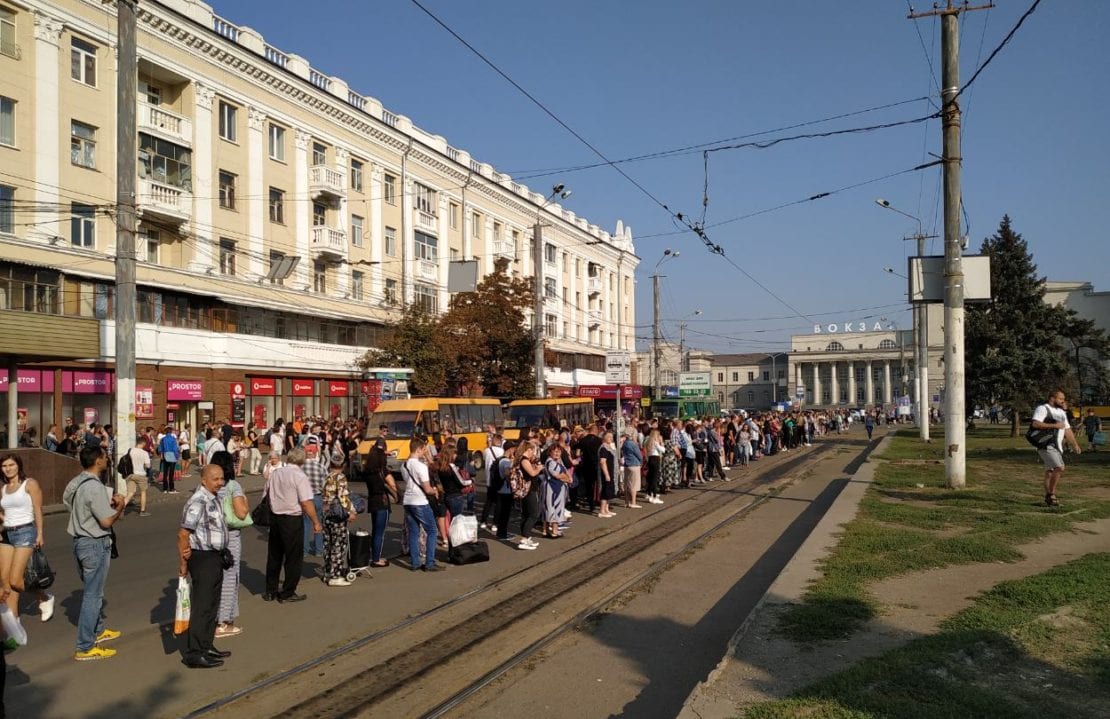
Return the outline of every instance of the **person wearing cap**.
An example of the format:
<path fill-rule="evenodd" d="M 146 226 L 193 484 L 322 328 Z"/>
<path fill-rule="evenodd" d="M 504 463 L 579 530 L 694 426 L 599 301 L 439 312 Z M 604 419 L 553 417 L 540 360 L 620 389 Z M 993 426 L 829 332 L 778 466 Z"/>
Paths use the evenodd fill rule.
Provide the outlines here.
<path fill-rule="evenodd" d="M 305 441 L 304 449 L 305 459 L 303 467 L 304 474 L 308 477 L 313 496 L 313 502 L 317 518 L 323 516 L 323 499 L 324 483 L 328 475 L 329 464 L 321 455 L 319 439 L 310 434 Z M 321 533 L 314 532 L 308 516 L 304 515 L 304 553 L 312 556 L 323 555 L 324 549 L 324 539 Z"/>
<path fill-rule="evenodd" d="M 350 497 L 347 478 L 342 470 L 346 459 L 340 454 L 333 454 L 330 469 L 323 483 L 322 505 L 330 509 L 323 517 L 324 533 L 324 581 L 330 586 L 348 586 L 351 582 L 347 578 L 350 569 L 349 562 L 349 541 L 348 525 L 355 520 L 356 512 Z M 331 510 L 337 506 L 341 507 L 347 514 L 345 522 Z"/>

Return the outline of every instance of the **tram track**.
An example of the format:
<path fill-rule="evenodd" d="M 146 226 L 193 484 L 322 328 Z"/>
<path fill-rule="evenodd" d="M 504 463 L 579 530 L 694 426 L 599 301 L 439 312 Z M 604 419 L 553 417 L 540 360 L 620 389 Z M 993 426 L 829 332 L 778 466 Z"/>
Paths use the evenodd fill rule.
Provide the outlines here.
<path fill-rule="evenodd" d="M 754 510 L 773 496 L 773 491 L 797 479 L 795 474 L 827 455 L 833 444 L 826 444 L 760 467 L 760 474 L 731 485 L 722 483 L 691 492 L 638 521 L 595 534 L 555 554 L 390 625 L 367 634 L 297 666 L 261 680 L 189 714 L 187 718 L 236 714 L 269 715 L 299 719 L 357 716 L 365 712 L 401 715 L 441 716 L 636 585 L 661 572 L 705 539 Z M 401 697 L 413 693 L 414 683 L 449 689 L 437 692 L 419 691 L 420 701 L 414 704 Z M 479 676 L 469 676 L 474 653 L 482 653 L 483 665 L 496 667 Z M 303 691 L 292 690 L 288 701 L 271 703 L 270 690 L 289 692 L 292 685 L 303 685 Z M 678 541 L 656 556 L 649 551 L 677 537 Z M 455 676 L 454 681 L 427 682 L 429 675 Z M 326 691 L 320 691 L 319 676 L 325 676 Z M 772 492 L 752 493 L 771 484 Z M 457 675 L 447 667 L 463 667 Z M 641 561 L 629 572 L 633 559 Z M 386 642 L 385 653 L 375 652 Z"/>

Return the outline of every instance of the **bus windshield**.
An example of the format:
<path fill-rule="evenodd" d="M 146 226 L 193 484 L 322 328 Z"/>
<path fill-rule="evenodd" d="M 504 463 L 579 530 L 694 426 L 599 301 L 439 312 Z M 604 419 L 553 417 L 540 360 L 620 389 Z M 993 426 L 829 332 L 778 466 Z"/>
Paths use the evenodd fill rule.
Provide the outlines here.
<path fill-rule="evenodd" d="M 376 429 L 382 425 L 388 427 L 389 433 L 387 439 L 411 439 L 417 416 L 417 411 L 388 411 L 386 412 L 375 412 L 370 419 L 368 427 Z"/>
<path fill-rule="evenodd" d="M 508 427 L 517 428 L 545 427 L 558 426 L 558 419 L 551 414 L 552 407 L 547 405 L 524 405 L 520 406 L 510 406 L 509 411 L 509 418 Z"/>

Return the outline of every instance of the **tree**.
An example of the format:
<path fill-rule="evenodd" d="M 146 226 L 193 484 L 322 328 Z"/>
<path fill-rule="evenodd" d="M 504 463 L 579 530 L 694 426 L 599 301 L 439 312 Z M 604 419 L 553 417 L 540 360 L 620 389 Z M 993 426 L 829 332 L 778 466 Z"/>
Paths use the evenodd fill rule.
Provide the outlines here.
<path fill-rule="evenodd" d="M 440 345 L 439 327 L 436 318 L 419 306 L 411 305 L 406 308 L 398 321 L 389 325 L 388 339 L 378 348 L 367 351 L 357 364 L 363 369 L 374 367 L 410 367 L 414 369 L 410 390 L 413 394 L 436 395 L 445 394 L 450 358 Z"/>
<path fill-rule="evenodd" d="M 455 350 L 448 373 L 450 382 L 458 394 L 475 394 L 479 387 L 482 394 L 496 396 L 524 396 L 533 393 L 533 355 L 535 340 L 524 325 L 524 309 L 531 306 L 534 294 L 529 280 L 509 276 L 507 260 L 501 258 L 496 261 L 494 271 L 484 277 L 473 292 L 458 293 L 452 298 L 448 311 L 440 320 L 441 336 L 456 339 L 450 342 Z"/>
<path fill-rule="evenodd" d="M 1059 341 L 1072 318 L 1066 308 L 1046 304 L 1044 278 L 1037 277 L 1037 268 L 1021 235 L 1013 231 L 1009 216 L 1004 216 L 995 235 L 984 240 L 980 253 L 990 256 L 992 302 L 980 304 L 969 304 L 966 314 L 966 388 L 968 401 L 980 404 L 998 403 L 1011 411 L 1013 436 L 1017 434 L 1020 413 L 1044 398 L 1049 390 L 1064 383 L 1069 367 L 1066 351 Z"/>

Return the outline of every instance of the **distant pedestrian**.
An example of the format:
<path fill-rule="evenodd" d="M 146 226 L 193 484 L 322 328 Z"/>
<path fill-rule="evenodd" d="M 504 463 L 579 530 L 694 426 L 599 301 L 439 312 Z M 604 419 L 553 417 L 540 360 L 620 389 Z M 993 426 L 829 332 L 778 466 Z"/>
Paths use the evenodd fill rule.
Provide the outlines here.
<path fill-rule="evenodd" d="M 106 627 L 103 612 L 104 591 L 110 566 L 112 543 L 111 529 L 123 514 L 126 506 L 123 495 L 111 494 L 99 478 L 109 466 L 108 456 L 98 444 L 83 448 L 79 454 L 82 472 L 69 482 L 64 491 L 62 499 L 70 514 L 67 531 L 73 538 L 73 550 L 83 585 L 83 592 L 79 615 L 75 660 L 82 661 L 110 658 L 116 654 L 116 650 L 100 647 L 102 643 L 119 638 L 121 633 Z"/>
<path fill-rule="evenodd" d="M 869 412 L 865 416 L 864 424 L 868 439 L 871 440 L 875 426 L 875 420 L 873 415 Z"/>
<path fill-rule="evenodd" d="M 603 442 L 599 452 L 599 471 L 598 476 L 600 507 L 597 517 L 604 518 L 610 518 L 616 516 L 610 509 L 610 501 L 616 497 L 618 481 L 617 475 L 618 463 L 618 452 L 611 432 L 606 432 L 603 436 Z M 632 497 L 634 497 L 639 483 L 639 467 L 636 467 L 635 486 L 629 485 L 626 477 L 626 487 Z M 631 441 L 627 437 L 625 441 Z"/>
<path fill-rule="evenodd" d="M 387 452 L 387 442 L 379 437 L 375 442 L 363 465 L 363 477 L 366 483 L 368 495 L 368 512 L 371 518 L 372 532 L 371 567 L 388 567 L 388 562 L 383 559 L 384 540 L 390 514 L 391 505 L 398 500 L 398 489 L 388 468 Z"/>
<path fill-rule="evenodd" d="M 331 468 L 325 480 L 323 490 L 323 506 L 328 510 L 336 504 L 346 512 L 346 520 L 326 510 L 323 517 L 324 533 L 324 579 L 329 586 L 347 586 L 351 583 L 347 576 L 350 571 L 349 558 L 350 542 L 348 525 L 356 520 L 356 510 L 350 498 L 347 478 L 343 471 L 346 461 L 344 455 L 333 453 L 331 459 Z"/>
<path fill-rule="evenodd" d="M 323 517 L 323 487 L 329 468 L 321 453 L 321 446 L 317 437 L 310 437 L 306 442 L 303 448 L 305 459 L 303 467 L 304 473 L 308 478 L 313 495 L 312 499 L 317 517 Z M 304 522 L 304 551 L 305 555 L 323 556 L 324 537 L 320 530 L 313 531 L 309 518 L 305 515 Z"/>
<path fill-rule="evenodd" d="M 444 568 L 436 563 L 435 554 L 437 543 L 437 526 L 430 502 L 439 498 L 439 492 L 432 484 L 426 459 L 427 455 L 427 443 L 422 439 L 415 437 L 410 440 L 410 455 L 403 466 L 403 478 L 406 483 L 403 500 L 411 570 L 440 571 Z M 420 563 L 420 532 L 422 528 L 425 532 L 424 561 Z"/>
<path fill-rule="evenodd" d="M 242 628 L 235 624 L 240 614 L 238 600 L 242 547 L 242 530 L 229 524 L 227 531 L 228 540 L 227 547 L 231 553 L 232 565 L 225 568 L 221 585 L 215 638 L 235 636 L 242 633 Z M 212 465 L 220 467 L 223 473 L 224 484 L 217 493 L 221 506 L 225 508 L 225 519 L 229 518 L 225 507 L 230 504 L 232 515 L 240 521 L 247 520 L 249 509 L 242 485 L 237 481 L 233 459 L 229 452 L 218 452 L 212 456 Z"/>
<path fill-rule="evenodd" d="M 151 463 L 151 457 L 143 445 L 143 436 L 138 434 L 135 446 L 128 450 L 132 466 L 132 473 L 125 480 L 126 492 L 125 503 L 129 505 L 137 493 L 139 497 L 140 517 L 150 516 L 147 510 L 148 473 Z"/>
<path fill-rule="evenodd" d="M 1088 451 L 1094 452 L 1098 449 L 1095 441 L 1097 433 L 1102 432 L 1102 426 L 1101 419 L 1095 414 L 1093 409 L 1088 409 L 1086 417 L 1084 419 L 1084 427 L 1088 441 Z"/>
<path fill-rule="evenodd" d="M 265 495 L 269 497 L 273 516 L 269 532 L 264 601 L 294 602 L 305 600 L 305 595 L 296 593 L 303 566 L 305 529 L 302 517 L 307 514 L 314 532 L 322 532 L 322 527 L 314 505 L 309 481 L 302 468 L 305 461 L 304 449 L 295 448 L 286 455 L 285 464 L 272 470 L 264 488 Z M 280 590 L 278 585 L 284 569 L 284 578 Z"/>
<path fill-rule="evenodd" d="M 1056 430 L 1054 441 L 1046 447 L 1038 450 L 1044 466 L 1044 477 L 1045 505 L 1050 506 L 1059 506 L 1056 494 L 1056 488 L 1065 468 L 1063 456 L 1063 447 L 1065 440 L 1080 455 L 1081 450 L 1067 419 L 1065 393 L 1061 390 L 1056 390 L 1049 396 L 1048 401 L 1035 409 L 1032 418 L 1031 425 L 1033 429 Z"/>
<path fill-rule="evenodd" d="M 162 486 L 164 493 L 177 494 L 174 484 L 180 449 L 175 435 L 171 427 L 167 426 L 164 433 L 158 443 L 157 453 L 161 458 Z"/>
<path fill-rule="evenodd" d="M 202 470 L 199 485 L 184 507 L 177 540 L 179 558 L 179 576 L 191 577 L 190 592 L 190 617 L 183 660 L 186 666 L 192 668 L 212 668 L 221 666 L 230 653 L 216 649 L 213 643 L 216 631 L 224 568 L 223 554 L 228 544 L 228 534 L 225 516 L 218 493 L 224 485 L 224 469 L 210 456 L 211 463 Z"/>

